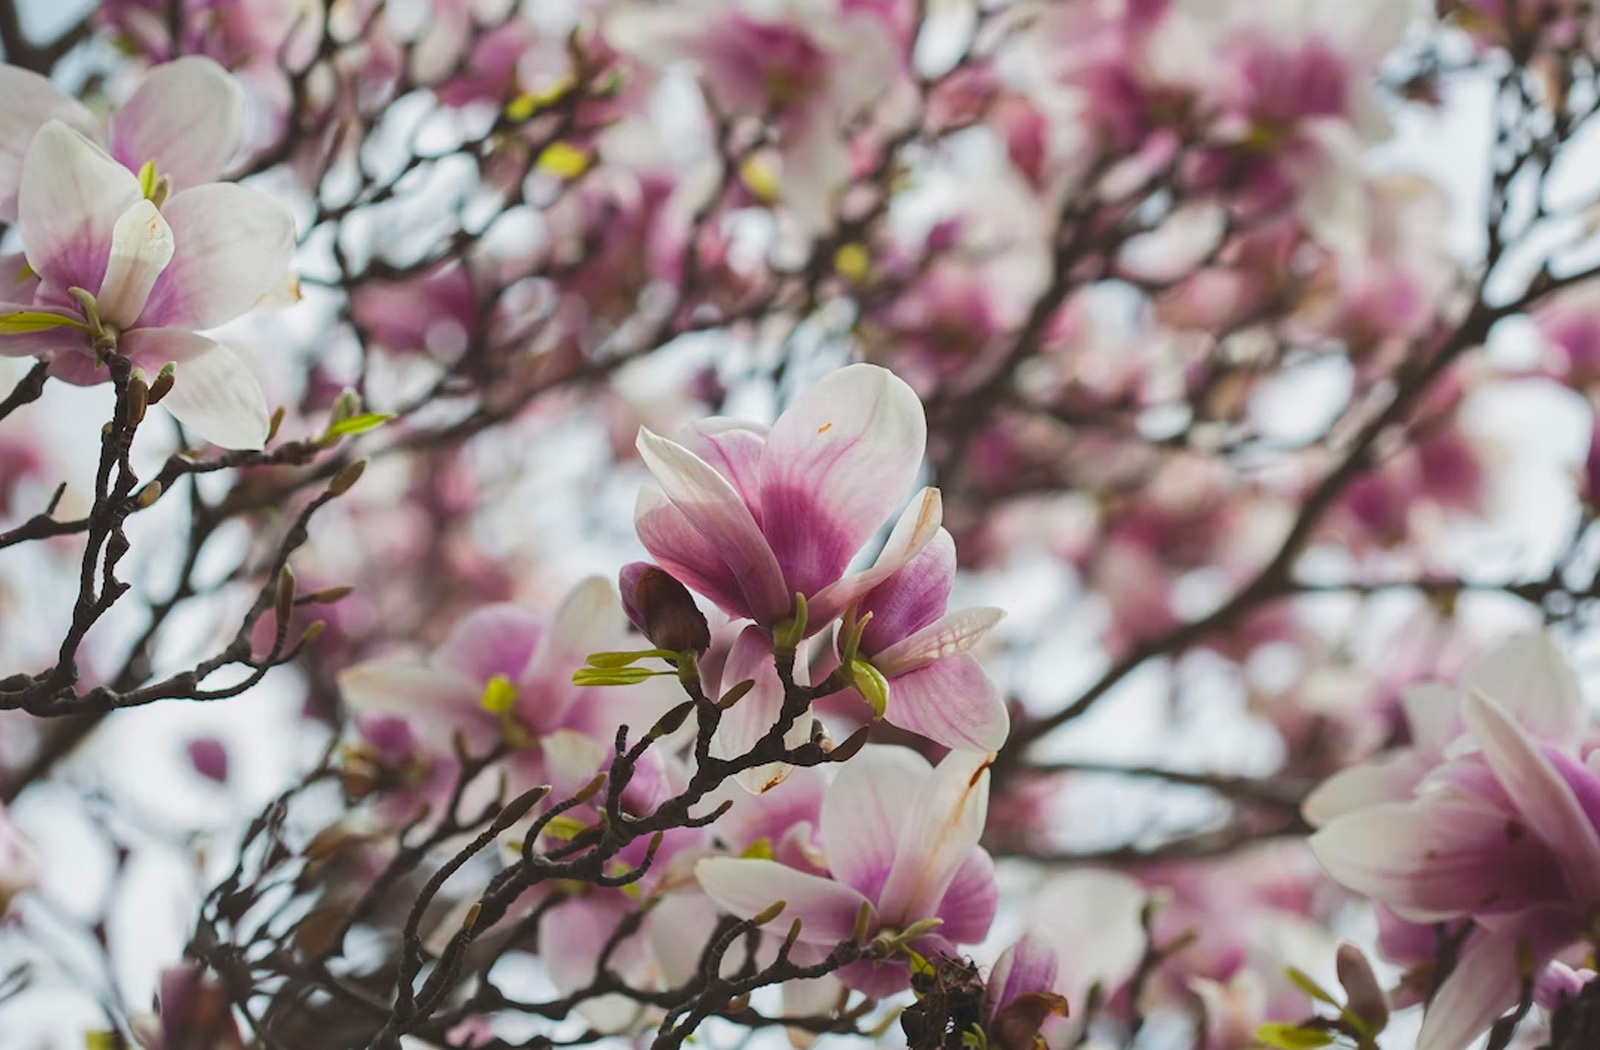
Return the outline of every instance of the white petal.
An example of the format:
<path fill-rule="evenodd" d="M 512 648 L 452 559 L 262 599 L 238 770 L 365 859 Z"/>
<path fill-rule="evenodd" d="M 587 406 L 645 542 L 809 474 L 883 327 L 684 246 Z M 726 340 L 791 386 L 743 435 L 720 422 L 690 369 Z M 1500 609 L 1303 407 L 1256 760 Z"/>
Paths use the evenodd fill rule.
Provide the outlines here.
<path fill-rule="evenodd" d="M 248 364 L 231 349 L 208 338 L 181 330 L 139 328 L 123 334 L 118 347 L 153 375 L 165 362 L 177 362 L 173 387 L 160 404 L 203 439 L 227 449 L 260 449 L 265 445 L 270 419 L 265 397 Z"/>
<path fill-rule="evenodd" d="M 1313 827 L 1320 827 L 1345 814 L 1364 808 L 1384 803 L 1400 803 L 1411 800 L 1423 771 L 1411 749 L 1404 749 L 1400 753 L 1343 770 L 1330 777 L 1311 792 L 1302 803 L 1302 814 Z"/>
<path fill-rule="evenodd" d="M 46 77 L 15 66 L 0 64 L 0 222 L 11 223 L 17 219 L 17 195 L 26 154 L 36 132 L 47 120 L 58 120 L 86 134 L 92 134 L 96 128 L 94 118 L 82 105 L 59 90 Z"/>
<path fill-rule="evenodd" d="M 207 329 L 226 323 L 267 300 L 283 294 L 293 283 L 291 262 L 296 245 L 294 219 L 283 204 L 261 192 L 234 184 L 208 184 L 174 194 L 163 206 L 163 214 L 172 230 L 176 248 L 175 255 L 153 290 L 141 323 L 156 326 Z"/>
<path fill-rule="evenodd" d="M 893 865 L 879 900 L 884 923 L 902 927 L 934 915 L 958 870 L 981 837 L 986 817 L 992 754 L 960 751 L 950 753 L 938 766 L 901 827 Z"/>
<path fill-rule="evenodd" d="M 137 91 L 111 118 L 110 151 L 129 168 L 137 171 L 145 162 L 154 162 L 158 174 L 170 178 L 176 191 L 216 180 L 243 143 L 246 116 L 245 95 L 235 79 L 209 58 L 188 56 L 152 68 Z"/>
<path fill-rule="evenodd" d="M 432 753 L 452 754 L 452 737 L 459 728 L 479 750 L 485 750 L 499 739 L 486 712 L 477 707 L 482 688 L 464 677 L 434 669 L 420 663 L 395 660 L 374 660 L 352 666 L 338 674 L 339 691 L 346 705 L 358 715 L 398 718 L 407 722 L 418 740 Z"/>
<path fill-rule="evenodd" d="M 174 248 L 172 231 L 154 204 L 148 200 L 140 200 L 125 211 L 114 226 L 108 268 L 96 298 L 101 318 L 121 329 L 131 326 L 138 318 L 156 281 L 172 257 Z"/>
<path fill-rule="evenodd" d="M 905 747 L 870 745 L 841 767 L 825 794 L 820 817 L 820 830 L 826 863 L 835 878 L 873 898 L 881 891 L 894 861 L 899 829 L 933 775 L 933 767 L 920 755 Z"/>
<path fill-rule="evenodd" d="M 1581 691 L 1570 667 L 1547 633 L 1540 631 L 1517 636 L 1483 655 L 1468 668 L 1461 681 L 1464 694 L 1476 689 L 1495 702 L 1532 736 L 1569 750 L 1580 742 L 1587 722 Z"/>
<path fill-rule="evenodd" d="M 786 905 L 773 927 L 784 931 L 796 917 L 803 922 L 798 940 L 830 946 L 851 938 L 864 896 L 847 886 L 822 877 L 806 874 L 771 861 L 754 859 L 712 858 L 700 861 L 694 870 L 702 888 L 722 909 L 740 918 L 752 918 L 780 900 Z"/>

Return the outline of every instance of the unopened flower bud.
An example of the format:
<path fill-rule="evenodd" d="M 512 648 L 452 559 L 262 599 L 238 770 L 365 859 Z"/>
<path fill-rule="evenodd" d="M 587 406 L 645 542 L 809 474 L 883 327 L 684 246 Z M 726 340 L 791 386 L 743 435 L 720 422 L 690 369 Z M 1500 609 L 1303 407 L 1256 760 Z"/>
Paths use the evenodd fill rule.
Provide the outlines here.
<path fill-rule="evenodd" d="M 186 750 L 191 766 L 200 776 L 217 783 L 226 783 L 229 772 L 229 754 L 224 744 L 214 737 L 206 736 L 192 739 L 186 744 Z"/>
<path fill-rule="evenodd" d="M 135 368 L 129 380 L 127 391 L 127 420 L 129 425 L 136 426 L 143 421 L 148 406 L 150 389 L 143 371 Z"/>
<path fill-rule="evenodd" d="M 146 401 L 150 404 L 159 403 L 173 388 L 175 381 L 175 371 L 169 368 L 164 368 L 150 385 Z"/>
<path fill-rule="evenodd" d="M 630 621 L 657 647 L 676 652 L 703 652 L 710 646 L 710 634 L 707 620 L 684 585 L 662 569 L 644 562 L 635 562 L 624 567 L 618 577 L 624 609 Z"/>
<path fill-rule="evenodd" d="M 363 459 L 354 462 L 340 470 L 329 484 L 327 491 L 329 495 L 336 497 L 341 496 L 356 484 L 366 469 L 367 461 Z"/>
<path fill-rule="evenodd" d="M 1369 1028 L 1368 1035 L 1376 1035 L 1386 1027 L 1389 1012 L 1387 998 L 1363 953 L 1353 944 L 1341 943 L 1336 954 L 1336 970 L 1339 981 L 1346 993 L 1346 1010 Z"/>

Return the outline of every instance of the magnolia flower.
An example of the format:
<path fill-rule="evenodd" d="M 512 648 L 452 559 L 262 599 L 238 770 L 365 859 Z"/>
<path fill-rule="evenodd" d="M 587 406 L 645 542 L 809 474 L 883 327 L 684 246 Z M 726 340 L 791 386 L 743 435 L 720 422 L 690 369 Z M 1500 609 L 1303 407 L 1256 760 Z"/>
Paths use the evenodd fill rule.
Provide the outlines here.
<path fill-rule="evenodd" d="M 770 629 L 795 615 L 797 593 L 808 600 L 807 634 L 822 630 L 850 605 L 912 559 L 939 527 L 940 505 L 937 489 L 924 489 L 903 514 L 873 567 L 846 578 L 851 559 L 902 502 L 920 467 L 927 435 L 922 407 L 914 391 L 884 368 L 858 364 L 833 372 L 801 394 L 770 429 L 716 417 L 691 426 L 682 445 L 640 428 L 637 449 L 662 488 L 641 490 L 635 524 L 643 545 L 670 574 L 736 618 L 749 618 Z"/>
<path fill-rule="evenodd" d="M 628 724 L 643 733 L 667 708 L 670 697 L 649 682 L 606 692 L 573 684 L 572 675 L 591 652 L 638 649 L 640 640 L 628 634 L 617 595 L 603 578 L 591 578 L 572 590 L 552 620 L 513 604 L 488 605 L 463 619 L 427 660 L 379 659 L 356 665 L 339 674 L 339 686 L 366 740 L 386 766 L 411 765 L 410 781 L 424 799 L 437 790 L 448 790 L 448 778 L 435 775 L 452 767 L 455 736 L 460 733 L 472 754 L 484 754 L 503 742 L 515 749 L 507 765 L 522 788 L 544 783 L 570 766 L 574 787 L 596 772 L 593 746 L 609 749 L 618 725 Z"/>
<path fill-rule="evenodd" d="M 1458 963 L 1430 1003 L 1418 1044 L 1419 1050 L 1460 1050 L 1519 1000 L 1523 988 L 1562 950 L 1593 937 L 1591 917 L 1600 903 L 1600 773 L 1577 758 L 1583 719 L 1581 698 L 1571 674 L 1546 641 L 1522 637 L 1485 662 L 1495 674 L 1470 674 L 1458 708 L 1463 732 L 1454 733 L 1453 711 L 1431 722 L 1435 740 L 1449 740 L 1440 763 L 1415 782 L 1408 797 L 1397 799 L 1410 772 L 1387 783 L 1370 776 L 1371 802 L 1346 808 L 1310 839 L 1318 860 L 1335 880 L 1417 923 L 1471 918 L 1476 927 L 1460 951 Z"/>
<path fill-rule="evenodd" d="M 50 119 L 32 135 L 20 168 L 15 210 L 28 268 L 0 285 L 0 355 L 36 355 L 50 361 L 53 374 L 69 382 L 88 385 L 106 379 L 99 356 L 112 348 L 152 374 L 169 363 L 178 366 L 173 386 L 163 403 L 173 415 L 208 440 L 227 447 L 260 448 L 269 429 L 265 398 L 249 369 L 230 348 L 195 332 L 228 322 L 291 284 L 289 264 L 295 247 L 294 219 L 280 203 L 250 188 L 211 182 L 237 150 L 243 126 L 243 105 L 236 85 L 208 60 L 190 59 L 159 68 L 112 120 L 107 152 L 66 122 Z M 0 160 L 0 200 L 6 199 L 5 164 Z M 13 114 L 0 117 L 14 125 L 22 119 Z"/>
<path fill-rule="evenodd" d="M 798 943 L 824 952 L 858 935 L 913 932 L 909 947 L 925 957 L 935 953 L 955 954 L 955 945 L 981 942 L 993 920 L 998 892 L 991 858 L 980 846 L 993 756 L 972 752 L 953 752 L 936 769 L 909 749 L 871 745 L 842 767 L 826 792 L 820 818 L 820 836 L 831 879 L 798 870 L 772 860 L 725 857 L 702 859 L 694 870 L 702 888 L 723 910 L 750 919 L 782 900 L 784 920 L 801 920 Z M 878 998 L 906 989 L 910 971 L 903 958 L 857 961 L 837 971 L 844 985 Z"/>
<path fill-rule="evenodd" d="M 988 1045 L 996 1050 L 1033 1050 L 1039 1043 L 1040 1028 L 1049 1017 L 1068 1014 L 1067 1000 L 1055 992 L 1058 964 L 1055 950 L 1034 933 L 1027 933 L 1002 953 L 990 973 L 983 1002 L 983 1022 Z"/>
<path fill-rule="evenodd" d="M 977 608 L 945 612 L 956 569 L 955 544 L 949 533 L 942 528 L 914 558 L 860 600 L 858 616 L 872 616 L 862 627 L 858 657 L 876 673 L 870 684 L 857 672 L 857 688 L 877 689 L 876 675 L 886 687 L 882 716 L 889 723 L 917 733 L 949 748 L 996 752 L 1004 743 L 1010 723 L 1003 697 L 970 651 L 1004 614 L 997 608 Z"/>

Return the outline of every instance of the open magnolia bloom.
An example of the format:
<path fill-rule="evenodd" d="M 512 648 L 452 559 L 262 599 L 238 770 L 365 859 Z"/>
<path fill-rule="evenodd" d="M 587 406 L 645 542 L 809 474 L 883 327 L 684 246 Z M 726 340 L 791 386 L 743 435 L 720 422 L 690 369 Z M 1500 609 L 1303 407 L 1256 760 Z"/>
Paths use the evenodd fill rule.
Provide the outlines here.
<path fill-rule="evenodd" d="M 1594 940 L 1592 918 L 1600 904 L 1600 772 L 1579 758 L 1582 708 L 1576 683 L 1547 640 L 1515 639 L 1496 658 L 1487 658 L 1459 700 L 1463 734 L 1455 735 L 1440 763 L 1419 779 L 1405 798 L 1377 793 L 1370 804 L 1348 808 L 1309 840 L 1318 859 L 1333 878 L 1412 922 L 1433 923 L 1470 918 L 1476 927 L 1462 947 L 1456 967 L 1430 1003 L 1418 1044 L 1419 1050 L 1461 1050 L 1519 1001 L 1522 991 L 1562 950 Z"/>
<path fill-rule="evenodd" d="M 750 919 L 783 900 L 782 922 L 801 921 L 797 943 L 823 953 L 854 937 L 910 935 L 907 947 L 920 955 L 956 954 L 956 945 L 981 942 L 994 918 L 998 895 L 992 859 L 978 844 L 985 820 L 992 755 L 954 751 L 936 769 L 914 752 L 900 747 L 872 745 L 843 765 L 825 793 L 820 820 L 820 836 L 831 879 L 765 859 L 717 857 L 699 861 L 695 872 L 702 888 L 720 907 L 737 916 Z M 839 981 L 872 997 L 886 996 L 907 988 L 910 980 L 909 956 L 901 954 L 884 960 L 861 960 L 838 970 Z"/>
<path fill-rule="evenodd" d="M 250 369 L 231 349 L 197 332 L 222 325 L 293 285 L 290 263 L 296 244 L 293 218 L 283 205 L 257 190 L 212 181 L 239 148 L 244 107 L 232 80 L 211 62 L 197 59 L 162 66 L 113 118 L 109 154 L 81 131 L 84 119 L 49 120 L 30 136 L 15 189 L 16 214 L 27 265 L 0 277 L 0 354 L 48 359 L 53 376 L 84 386 L 109 378 L 101 357 L 114 349 L 151 375 L 170 364 L 175 367 L 173 387 L 161 403 L 203 438 L 228 448 L 260 448 L 269 429 L 266 401 Z M 6 164 L 0 159 L 0 201 L 6 198 Z M 15 125 L 21 117 L 3 112 L 0 121 Z"/>
<path fill-rule="evenodd" d="M 595 576 L 574 587 L 552 619 L 511 603 L 488 605 L 463 618 L 426 661 L 402 658 L 371 660 L 349 668 L 339 675 L 339 687 L 375 760 L 386 769 L 404 773 L 413 791 L 394 800 L 397 811 L 408 812 L 449 792 L 458 734 L 472 755 L 484 755 L 502 742 L 513 749 L 506 766 L 518 791 L 549 782 L 567 768 L 578 770 L 566 779 L 578 785 L 596 772 L 600 758 L 608 755 L 619 724 L 642 734 L 674 701 L 672 690 L 659 678 L 615 691 L 573 684 L 572 675 L 590 653 L 638 648 L 641 640 L 629 634 L 616 593 L 605 579 Z"/>
<path fill-rule="evenodd" d="M 913 498 L 872 568 L 846 577 L 851 560 L 903 502 L 922 464 L 927 429 L 920 400 L 908 385 L 881 367 L 858 363 L 833 372 L 800 394 L 770 429 L 726 419 L 708 419 L 690 427 L 681 445 L 640 428 L 638 451 L 662 488 L 641 490 L 636 515 L 638 536 L 657 562 L 674 577 L 736 618 L 750 619 L 774 629 L 796 614 L 796 593 L 807 598 L 807 635 L 821 631 L 850 605 L 909 561 L 931 539 L 941 522 L 938 490 L 926 489 Z"/>

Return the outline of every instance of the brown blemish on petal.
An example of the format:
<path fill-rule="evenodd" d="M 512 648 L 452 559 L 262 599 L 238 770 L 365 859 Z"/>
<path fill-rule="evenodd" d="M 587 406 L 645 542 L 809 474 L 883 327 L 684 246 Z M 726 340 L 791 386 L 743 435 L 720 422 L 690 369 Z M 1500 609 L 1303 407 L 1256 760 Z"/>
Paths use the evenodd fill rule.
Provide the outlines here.
<path fill-rule="evenodd" d="M 823 433 L 830 429 L 834 425 L 830 422 L 825 424 L 818 429 L 819 434 Z"/>

